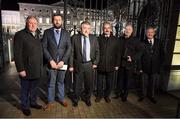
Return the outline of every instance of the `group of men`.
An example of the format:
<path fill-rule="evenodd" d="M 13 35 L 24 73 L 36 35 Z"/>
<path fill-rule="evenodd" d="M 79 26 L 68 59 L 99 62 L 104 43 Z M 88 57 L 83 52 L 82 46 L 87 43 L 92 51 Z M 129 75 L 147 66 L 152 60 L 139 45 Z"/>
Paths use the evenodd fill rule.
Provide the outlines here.
<path fill-rule="evenodd" d="M 63 69 L 65 65 L 68 65 L 68 70 L 74 74 L 74 80 L 73 84 L 74 94 L 72 100 L 73 106 L 76 107 L 80 99 L 85 102 L 86 106 L 91 106 L 91 96 L 93 92 L 94 76 L 95 69 L 97 72 L 97 94 L 95 102 L 100 102 L 103 97 L 108 104 L 112 101 L 110 96 L 113 86 L 114 71 L 118 72 L 116 98 L 122 97 L 122 101 L 127 101 L 128 93 L 130 87 L 130 83 L 134 78 L 135 67 L 138 63 L 138 69 L 136 66 L 137 71 L 142 74 L 142 93 L 139 99 L 139 102 L 143 100 L 146 94 L 146 85 L 148 85 L 148 95 L 151 101 L 155 103 L 154 94 L 155 83 L 158 78 L 162 59 L 163 50 L 159 39 L 154 38 L 155 32 L 155 28 L 149 27 L 146 31 L 147 39 L 141 42 L 133 36 L 133 26 L 128 24 L 125 28 L 124 36 L 118 38 L 112 35 L 112 26 L 110 22 L 103 22 L 103 34 L 98 37 L 91 34 L 91 24 L 87 21 L 83 21 L 81 24 L 81 32 L 70 37 L 69 32 L 62 28 L 63 18 L 61 14 L 54 14 L 52 18 L 53 27 L 44 31 L 43 38 L 40 37 L 40 31 L 38 30 L 37 19 L 33 16 L 28 16 L 26 20 L 26 28 L 16 33 L 14 39 L 14 55 L 16 67 L 19 74 L 21 85 L 21 108 L 23 113 L 28 116 L 32 114 L 30 108 L 50 110 L 54 107 L 55 98 L 57 93 L 57 101 L 66 108 L 68 104 L 65 99 L 64 82 L 66 71 L 66 69 Z M 38 81 L 43 75 L 43 64 L 46 64 L 48 75 L 48 86 L 47 105 L 42 106 L 37 103 L 37 97 Z M 105 89 L 104 86 L 104 80 L 105 82 Z"/>

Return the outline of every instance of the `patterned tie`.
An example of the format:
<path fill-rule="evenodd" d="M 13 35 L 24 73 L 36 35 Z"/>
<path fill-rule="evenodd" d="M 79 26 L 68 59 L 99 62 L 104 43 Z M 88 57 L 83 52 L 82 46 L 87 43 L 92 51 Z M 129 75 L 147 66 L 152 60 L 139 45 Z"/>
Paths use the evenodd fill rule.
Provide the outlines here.
<path fill-rule="evenodd" d="M 86 39 L 84 35 L 83 39 L 84 37 L 83 46 L 83 62 L 86 62 L 87 61 L 86 54 Z"/>

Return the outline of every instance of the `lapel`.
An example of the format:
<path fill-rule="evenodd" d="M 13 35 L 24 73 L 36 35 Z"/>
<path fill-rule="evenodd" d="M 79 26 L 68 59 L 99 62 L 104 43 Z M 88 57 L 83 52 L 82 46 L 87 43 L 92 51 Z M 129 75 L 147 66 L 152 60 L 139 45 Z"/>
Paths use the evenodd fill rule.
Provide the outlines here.
<path fill-rule="evenodd" d="M 90 48 L 90 56 L 91 56 L 93 48 L 92 49 L 93 43 L 93 39 L 92 35 L 89 35 Z"/>
<path fill-rule="evenodd" d="M 54 28 L 51 28 L 50 31 L 51 33 L 49 34 L 52 34 L 52 40 L 55 44 L 57 47 L 57 45 L 54 33 Z"/>
<path fill-rule="evenodd" d="M 155 49 L 157 48 L 158 42 L 156 38 L 154 38 L 154 43 L 152 48 Z"/>
<path fill-rule="evenodd" d="M 82 56 L 82 46 L 81 39 L 81 35 L 78 35 L 77 44 L 79 48 L 81 56 Z"/>
<path fill-rule="evenodd" d="M 64 38 L 64 31 L 61 27 L 60 37 L 58 47 L 62 44 L 63 43 L 61 43 Z"/>

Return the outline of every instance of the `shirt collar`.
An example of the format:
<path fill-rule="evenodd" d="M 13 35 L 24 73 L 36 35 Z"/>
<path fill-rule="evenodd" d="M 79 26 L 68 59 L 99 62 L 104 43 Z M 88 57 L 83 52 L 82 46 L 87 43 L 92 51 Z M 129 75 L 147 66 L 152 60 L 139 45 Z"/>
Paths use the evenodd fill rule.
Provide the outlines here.
<path fill-rule="evenodd" d="M 58 30 L 60 31 L 58 32 L 61 32 L 61 28 L 59 29 L 54 28 L 55 33 L 57 29 Z"/>
<path fill-rule="evenodd" d="M 154 40 L 155 39 L 148 39 L 148 43 L 149 42 L 151 41 L 153 44 Z"/>

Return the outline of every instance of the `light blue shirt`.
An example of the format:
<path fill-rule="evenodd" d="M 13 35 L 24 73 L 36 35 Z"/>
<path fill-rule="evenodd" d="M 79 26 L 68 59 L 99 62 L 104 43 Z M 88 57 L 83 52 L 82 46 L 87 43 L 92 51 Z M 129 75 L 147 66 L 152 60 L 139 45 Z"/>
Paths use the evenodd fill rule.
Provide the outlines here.
<path fill-rule="evenodd" d="M 61 29 L 55 29 L 54 27 L 54 34 L 57 45 L 59 44 L 60 39 Z M 56 30 L 59 30 L 59 33 L 56 32 Z"/>
<path fill-rule="evenodd" d="M 83 54 L 83 49 L 84 39 L 85 37 L 86 43 L 86 57 L 87 61 L 90 61 L 91 60 L 90 55 L 90 42 L 89 37 L 83 36 L 81 36 L 81 40 L 82 48 L 82 52 Z"/>

